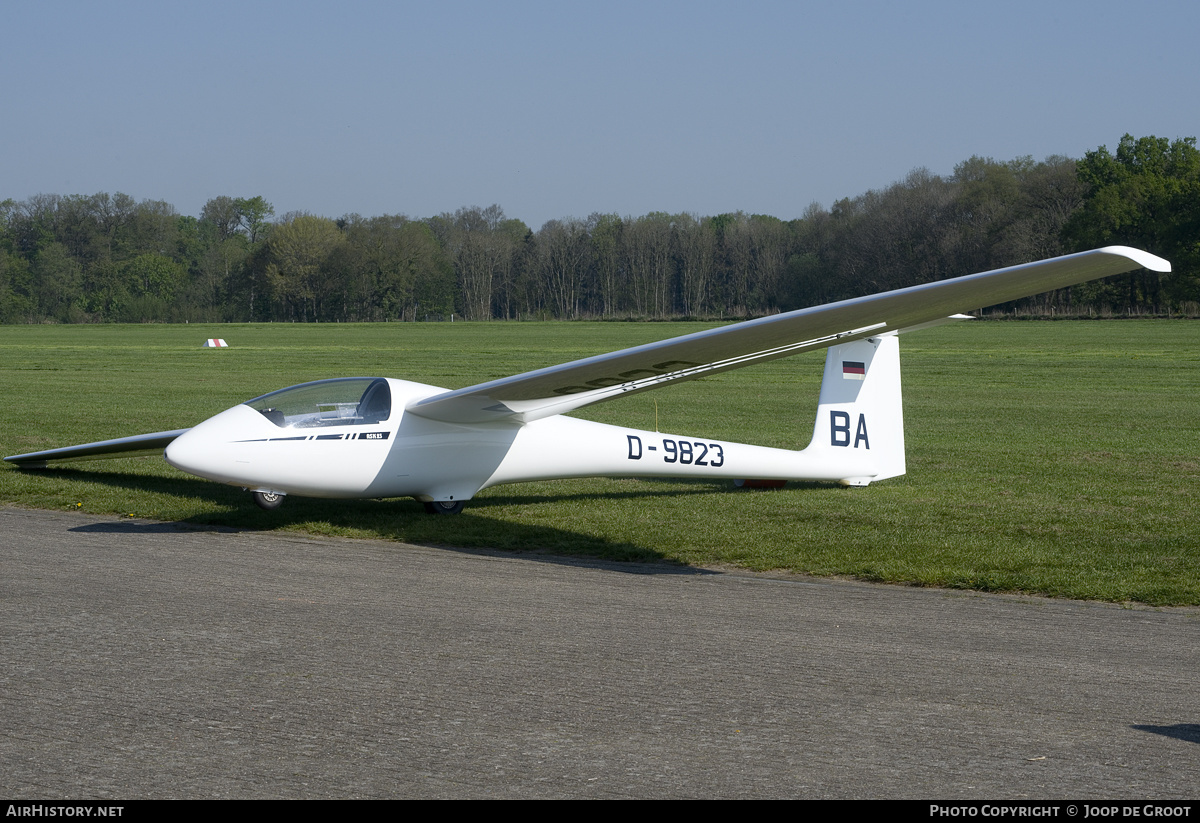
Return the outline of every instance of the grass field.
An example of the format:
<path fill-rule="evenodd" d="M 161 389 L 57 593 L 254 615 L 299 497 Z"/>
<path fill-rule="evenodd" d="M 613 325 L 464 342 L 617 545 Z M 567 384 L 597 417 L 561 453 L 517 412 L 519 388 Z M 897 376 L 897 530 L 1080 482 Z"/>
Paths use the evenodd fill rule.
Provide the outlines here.
<path fill-rule="evenodd" d="M 742 491 L 724 483 L 599 478 L 498 487 L 482 492 L 459 517 L 430 517 L 412 500 L 328 501 L 291 498 L 275 513 L 260 512 L 244 492 L 183 475 L 157 457 L 96 461 L 36 472 L 0 467 L 0 503 L 251 528 L 394 539 L 421 543 L 785 570 L 915 584 L 1160 604 L 1200 604 L 1200 539 L 1197 535 L 1200 454 L 1200 325 L 1193 321 L 966 322 L 901 338 L 909 475 L 860 489 L 796 483 L 781 491 Z M 304 380 L 353 375 L 397 376 L 452 388 L 708 327 L 681 323 L 456 323 L 444 324 L 167 326 L 0 326 L 0 371 L 7 400 L 0 412 L 0 454 L 6 455 L 188 425 L 254 396 Z M 824 356 L 819 353 L 766 364 L 585 409 L 579 417 L 642 428 L 666 431 L 787 448 L 803 448 L 810 436 Z M 209 335 L 229 340 L 227 351 L 199 348 Z"/>

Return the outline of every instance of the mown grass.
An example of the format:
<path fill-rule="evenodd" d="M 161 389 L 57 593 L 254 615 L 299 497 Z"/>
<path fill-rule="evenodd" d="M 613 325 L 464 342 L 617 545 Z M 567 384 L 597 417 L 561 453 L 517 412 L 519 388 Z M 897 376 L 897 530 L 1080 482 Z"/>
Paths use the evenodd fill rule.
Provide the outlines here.
<path fill-rule="evenodd" d="M 0 502 L 16 505 L 130 515 L 203 524 L 639 560 L 731 565 L 926 585 L 1158 604 L 1200 604 L 1200 550 L 1196 510 L 1200 458 L 1200 325 L 1189 321 L 968 322 L 905 336 L 902 342 L 909 474 L 862 490 L 803 483 L 780 491 L 740 491 L 725 483 L 602 478 L 500 487 L 482 492 L 459 517 L 427 517 L 413 500 L 327 501 L 293 498 L 275 513 L 260 512 L 244 492 L 188 477 L 156 457 L 99 461 L 40 471 L 0 470 Z M 703 328 L 702 324 L 554 323 L 458 324 L 0 327 L 0 373 L 7 399 L 0 412 L 0 453 L 6 455 L 123 435 L 188 426 L 252 396 L 306 380 L 359 374 L 397 376 L 451 388 Z M 808 354 L 586 409 L 581 417 L 643 428 L 662 430 L 780 447 L 801 448 L 810 437 L 823 356 Z M 229 350 L 200 349 L 209 335 L 227 338 Z"/>

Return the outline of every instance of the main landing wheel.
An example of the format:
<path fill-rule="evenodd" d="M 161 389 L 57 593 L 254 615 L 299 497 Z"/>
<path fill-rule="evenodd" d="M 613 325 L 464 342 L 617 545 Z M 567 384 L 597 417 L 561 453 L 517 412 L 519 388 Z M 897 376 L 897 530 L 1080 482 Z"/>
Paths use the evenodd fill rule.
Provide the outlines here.
<path fill-rule="evenodd" d="M 252 493 L 254 501 L 261 509 L 268 511 L 272 511 L 278 508 L 282 503 L 285 495 L 271 492 L 262 492 L 256 491 Z"/>
<path fill-rule="evenodd" d="M 433 514 L 452 515 L 459 514 L 463 509 L 464 505 L 463 501 L 435 501 L 431 502 L 424 502 L 423 505 L 426 513 Z"/>

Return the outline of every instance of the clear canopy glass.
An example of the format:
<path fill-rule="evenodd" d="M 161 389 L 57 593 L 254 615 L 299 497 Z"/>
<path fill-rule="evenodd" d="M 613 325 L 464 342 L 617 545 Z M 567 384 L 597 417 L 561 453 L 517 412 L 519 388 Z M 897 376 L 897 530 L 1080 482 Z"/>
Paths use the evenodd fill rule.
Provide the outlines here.
<path fill-rule="evenodd" d="M 316 381 L 286 388 L 249 400 L 245 404 L 261 413 L 275 425 L 285 428 L 305 428 L 375 424 L 388 420 L 391 410 L 391 395 L 388 383 L 384 378 L 356 377 Z"/>

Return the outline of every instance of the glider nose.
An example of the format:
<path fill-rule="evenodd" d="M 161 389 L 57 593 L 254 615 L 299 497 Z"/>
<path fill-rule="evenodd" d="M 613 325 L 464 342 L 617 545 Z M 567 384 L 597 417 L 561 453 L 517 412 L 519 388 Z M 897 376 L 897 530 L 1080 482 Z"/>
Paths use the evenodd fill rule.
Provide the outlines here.
<path fill-rule="evenodd" d="M 204 459 L 205 450 L 201 443 L 207 439 L 197 435 L 196 429 L 192 429 L 177 438 L 167 446 L 164 452 L 164 458 L 172 466 L 182 471 L 199 476 L 205 476 L 204 468 L 206 468 Z"/>
<path fill-rule="evenodd" d="M 165 450 L 164 457 L 171 466 L 190 474 L 223 483 L 237 482 L 237 466 L 245 461 L 238 458 L 238 440 L 245 439 L 246 424 L 261 423 L 261 415 L 245 406 L 238 406 L 221 413 L 205 421 L 174 440 Z"/>
<path fill-rule="evenodd" d="M 165 460 L 175 468 L 193 475 L 220 482 L 219 464 L 223 462 L 218 454 L 222 451 L 219 443 L 215 443 L 212 437 L 197 427 L 180 436 L 167 447 L 164 453 Z"/>

